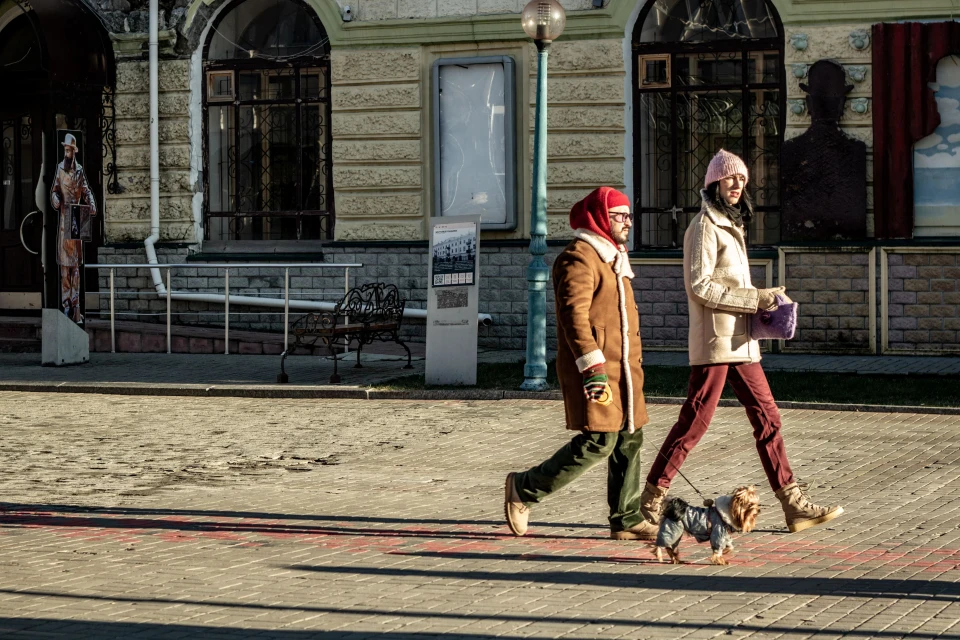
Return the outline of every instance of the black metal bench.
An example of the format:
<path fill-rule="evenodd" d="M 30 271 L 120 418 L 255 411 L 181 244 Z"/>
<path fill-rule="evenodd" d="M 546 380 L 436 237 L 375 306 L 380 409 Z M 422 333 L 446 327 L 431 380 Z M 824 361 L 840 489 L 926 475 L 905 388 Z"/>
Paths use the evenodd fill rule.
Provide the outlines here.
<path fill-rule="evenodd" d="M 363 346 L 376 341 L 391 342 L 401 345 L 406 351 L 408 359 L 405 369 L 412 369 L 410 348 L 398 337 L 405 305 L 396 286 L 382 283 L 369 283 L 348 291 L 331 312 L 310 313 L 291 324 L 294 341 L 281 355 L 281 371 L 277 378 L 278 383 L 288 383 L 288 376 L 284 368 L 285 359 L 299 348 L 311 349 L 321 345 L 327 348 L 334 361 L 334 371 L 329 381 L 335 384 L 341 381 L 338 371 L 338 348 L 344 349 L 355 341 L 357 345 L 357 362 L 354 368 L 361 368 L 360 357 Z"/>

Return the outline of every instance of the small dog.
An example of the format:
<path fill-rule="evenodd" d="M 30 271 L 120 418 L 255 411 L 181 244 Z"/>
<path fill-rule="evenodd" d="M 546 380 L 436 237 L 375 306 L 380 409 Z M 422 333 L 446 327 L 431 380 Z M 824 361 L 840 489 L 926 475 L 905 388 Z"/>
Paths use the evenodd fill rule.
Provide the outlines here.
<path fill-rule="evenodd" d="M 719 496 L 709 507 L 692 507 L 680 498 L 673 498 L 665 505 L 656 542 L 651 548 L 659 562 L 663 562 L 663 552 L 668 556 L 673 564 L 680 564 L 679 544 L 684 532 L 688 532 L 699 542 L 710 541 L 712 550 L 711 563 L 717 565 L 728 565 L 725 556 L 733 555 L 733 545 L 731 532 L 749 532 L 753 530 L 759 513 L 759 499 L 755 486 L 740 486 L 730 495 Z"/>

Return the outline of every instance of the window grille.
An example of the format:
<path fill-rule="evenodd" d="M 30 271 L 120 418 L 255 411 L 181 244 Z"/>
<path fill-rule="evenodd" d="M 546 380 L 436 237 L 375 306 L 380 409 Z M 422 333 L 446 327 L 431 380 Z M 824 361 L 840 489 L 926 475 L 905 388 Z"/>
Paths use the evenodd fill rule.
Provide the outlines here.
<path fill-rule="evenodd" d="M 779 242 L 781 188 L 779 160 L 785 122 L 782 29 L 773 9 L 763 0 L 652 0 L 641 16 L 634 34 L 634 180 L 636 199 L 635 248 L 680 247 L 685 229 L 700 209 L 704 175 L 711 159 L 721 147 L 744 158 L 751 173 L 747 191 L 753 198 L 757 213 L 746 231 L 749 245 L 772 245 Z"/>
<path fill-rule="evenodd" d="M 329 49 L 326 34 L 318 18 L 306 6 L 293 0 L 246 0 L 229 9 L 212 30 L 205 52 L 204 110 L 206 171 L 205 176 L 205 239 L 210 240 L 295 240 L 332 238 L 334 216 L 331 163 Z"/>

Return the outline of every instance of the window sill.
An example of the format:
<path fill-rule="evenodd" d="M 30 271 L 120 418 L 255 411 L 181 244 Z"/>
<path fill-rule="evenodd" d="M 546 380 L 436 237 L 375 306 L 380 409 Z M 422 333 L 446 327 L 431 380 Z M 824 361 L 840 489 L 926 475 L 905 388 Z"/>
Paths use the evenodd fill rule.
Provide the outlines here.
<path fill-rule="evenodd" d="M 324 249 L 329 245 L 331 241 L 313 240 L 307 241 L 234 241 L 230 242 L 218 241 L 204 243 L 200 252 L 187 256 L 187 262 L 196 262 L 234 260 L 255 261 L 274 261 L 287 262 L 291 261 L 320 262 L 324 260 Z"/>

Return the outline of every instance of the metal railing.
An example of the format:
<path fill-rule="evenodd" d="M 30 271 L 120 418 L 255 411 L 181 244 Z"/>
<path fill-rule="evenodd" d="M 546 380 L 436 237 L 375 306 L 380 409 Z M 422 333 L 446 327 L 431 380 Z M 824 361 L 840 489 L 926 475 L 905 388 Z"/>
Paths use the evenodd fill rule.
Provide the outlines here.
<path fill-rule="evenodd" d="M 200 302 L 217 302 L 210 297 L 220 297 L 220 295 L 207 292 L 180 292 L 173 294 L 171 286 L 171 271 L 178 268 L 203 269 L 222 269 L 224 274 L 224 293 L 222 294 L 224 307 L 224 354 L 230 354 L 229 337 L 230 295 L 229 275 L 230 270 L 255 269 L 284 269 L 283 321 L 284 327 L 284 350 L 288 350 L 290 301 L 290 269 L 343 269 L 344 295 L 349 291 L 349 269 L 363 267 L 362 263 L 169 263 L 154 264 L 126 263 L 124 264 L 85 264 L 85 268 L 109 269 L 109 312 L 110 320 L 111 352 L 116 353 L 115 273 L 117 269 L 166 269 L 165 295 L 166 305 L 166 339 L 167 353 L 172 353 L 171 322 L 171 301 L 173 296 L 181 300 L 192 300 Z M 262 300 L 252 300 L 243 295 L 241 304 L 256 306 L 258 304 L 266 306 Z M 327 304 L 332 307 L 332 303 L 315 303 L 319 305 Z M 242 297 L 234 296 L 238 301 Z"/>

